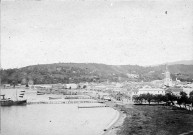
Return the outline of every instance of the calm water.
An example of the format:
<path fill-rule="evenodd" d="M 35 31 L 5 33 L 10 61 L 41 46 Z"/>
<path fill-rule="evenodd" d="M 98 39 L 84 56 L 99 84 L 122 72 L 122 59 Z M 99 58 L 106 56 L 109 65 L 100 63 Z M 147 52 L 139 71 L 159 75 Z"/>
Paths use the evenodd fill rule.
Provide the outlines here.
<path fill-rule="evenodd" d="M 111 108 L 84 108 L 78 109 L 77 104 L 33 104 L 31 105 L 21 106 L 1 107 L 1 134 L 4 135 L 95 135 L 102 134 L 104 128 L 108 126 L 110 122 L 114 119 L 118 112 Z"/>

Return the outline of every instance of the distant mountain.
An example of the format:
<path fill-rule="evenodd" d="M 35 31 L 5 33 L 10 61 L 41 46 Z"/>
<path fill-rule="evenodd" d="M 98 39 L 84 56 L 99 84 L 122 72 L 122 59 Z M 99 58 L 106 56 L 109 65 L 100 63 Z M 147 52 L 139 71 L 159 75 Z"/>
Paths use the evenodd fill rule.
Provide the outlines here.
<path fill-rule="evenodd" d="M 33 82 L 36 84 L 43 84 L 64 83 L 68 83 L 91 82 L 98 82 L 111 81 L 115 82 L 132 81 L 145 81 L 160 80 L 164 78 L 165 65 L 156 66 L 150 67 L 144 67 L 136 65 L 110 65 L 91 63 L 53 63 L 55 64 L 50 64 L 34 65 L 21 68 L 17 69 L 10 69 L 2 70 L 1 73 L 2 83 L 20 83 L 24 84 L 27 82 Z M 192 81 L 193 77 L 193 65 L 169 65 L 168 68 L 171 73 L 173 79 L 177 78 L 183 81 Z"/>
<path fill-rule="evenodd" d="M 167 64 L 170 65 L 176 65 L 180 64 L 187 65 L 193 65 L 193 60 L 180 60 L 182 61 L 169 62 Z M 166 63 L 161 63 L 163 64 L 150 65 L 152 66 L 156 66 L 165 65 Z"/>
<path fill-rule="evenodd" d="M 181 60 L 183 61 L 170 62 L 167 64 L 170 65 L 182 64 L 185 65 L 193 65 L 193 60 Z"/>

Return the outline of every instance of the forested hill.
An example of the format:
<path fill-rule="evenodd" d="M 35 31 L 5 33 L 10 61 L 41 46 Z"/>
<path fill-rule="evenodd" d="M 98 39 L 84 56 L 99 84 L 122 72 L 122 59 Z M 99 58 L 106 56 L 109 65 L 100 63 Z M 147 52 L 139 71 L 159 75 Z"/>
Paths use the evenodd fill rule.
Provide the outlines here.
<path fill-rule="evenodd" d="M 42 84 L 65 83 L 70 83 L 89 82 L 93 82 L 114 81 L 130 81 L 128 80 L 137 81 L 147 81 L 163 79 L 164 77 L 165 65 L 150 67 L 144 67 L 136 65 L 110 65 L 90 63 L 56 63 L 54 64 L 46 64 L 29 66 L 17 69 L 7 69 L 1 71 L 2 83 L 21 83 L 25 84 L 29 80 L 37 84 Z M 171 77 L 175 80 L 176 76 L 183 81 L 192 81 L 193 77 L 193 65 L 170 65 L 168 68 L 171 73 L 172 73 Z"/>

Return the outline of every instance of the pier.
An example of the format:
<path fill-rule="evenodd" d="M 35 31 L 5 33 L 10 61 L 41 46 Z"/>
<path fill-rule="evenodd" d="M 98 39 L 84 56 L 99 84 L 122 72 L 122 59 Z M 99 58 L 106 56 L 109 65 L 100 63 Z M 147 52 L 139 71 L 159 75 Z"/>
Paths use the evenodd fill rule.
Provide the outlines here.
<path fill-rule="evenodd" d="M 110 107 L 106 105 L 94 105 L 92 106 L 78 106 L 78 108 L 97 108 L 106 107 Z"/>
<path fill-rule="evenodd" d="M 98 103 L 98 101 L 28 101 L 27 104 L 73 104 L 86 103 Z"/>

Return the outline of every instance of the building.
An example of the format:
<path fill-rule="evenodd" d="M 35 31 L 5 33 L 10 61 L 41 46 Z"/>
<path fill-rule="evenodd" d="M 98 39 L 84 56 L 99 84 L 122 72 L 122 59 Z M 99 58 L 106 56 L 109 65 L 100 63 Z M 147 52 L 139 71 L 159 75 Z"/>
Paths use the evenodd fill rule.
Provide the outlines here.
<path fill-rule="evenodd" d="M 6 88 L 12 86 L 9 84 L 3 84 L 3 87 Z"/>
<path fill-rule="evenodd" d="M 153 80 L 155 81 L 151 81 L 151 84 L 155 87 L 160 87 L 158 88 L 163 87 L 164 81 L 162 80 Z"/>
<path fill-rule="evenodd" d="M 137 90 L 134 90 L 132 94 L 133 95 L 147 94 L 147 93 L 155 95 L 162 94 L 160 95 L 165 95 L 165 90 L 160 88 L 153 88 L 147 85 L 145 86 L 144 87 Z"/>
<path fill-rule="evenodd" d="M 77 89 L 78 87 L 78 85 L 74 83 L 70 83 L 72 84 L 64 84 L 64 88 L 71 89 Z"/>
<path fill-rule="evenodd" d="M 66 88 L 62 85 L 64 84 L 59 83 L 57 84 L 53 84 L 52 87 L 54 89 L 61 89 Z"/>
<path fill-rule="evenodd" d="M 127 73 L 128 78 L 139 78 L 139 75 L 137 74 L 131 74 Z"/>
<path fill-rule="evenodd" d="M 168 69 L 166 64 L 165 78 L 164 81 L 164 85 L 167 86 L 173 86 L 172 80 L 170 76 L 170 71 L 169 73 Z"/>
<path fill-rule="evenodd" d="M 187 87 L 183 88 L 183 90 L 186 94 L 187 92 L 188 97 L 191 91 L 193 91 L 193 88 L 192 88 Z"/>
<path fill-rule="evenodd" d="M 183 88 L 175 87 L 171 87 L 167 89 L 166 92 L 167 93 L 172 93 L 173 95 L 180 96 L 180 92 L 184 91 L 183 90 Z"/>

